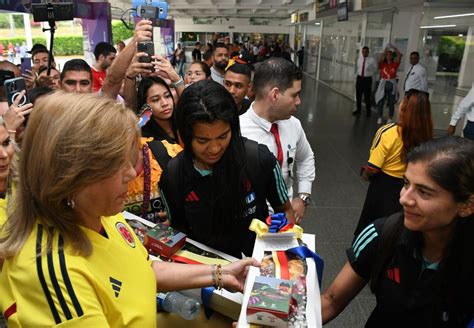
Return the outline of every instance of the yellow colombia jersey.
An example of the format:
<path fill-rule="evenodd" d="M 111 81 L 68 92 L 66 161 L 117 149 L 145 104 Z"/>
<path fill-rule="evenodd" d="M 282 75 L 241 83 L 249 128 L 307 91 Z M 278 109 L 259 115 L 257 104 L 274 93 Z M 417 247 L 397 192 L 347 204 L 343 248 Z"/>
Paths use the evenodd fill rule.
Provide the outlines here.
<path fill-rule="evenodd" d="M 52 252 L 46 253 L 47 229 L 52 229 L 37 223 L 26 243 L 18 255 L 5 261 L 0 277 L 0 308 L 7 321 L 8 327 L 42 327 L 58 325 L 64 327 L 156 327 L 156 281 L 147 252 L 126 222 L 121 213 L 119 215 L 101 218 L 107 237 L 86 228 L 82 228 L 91 241 L 93 248 L 92 255 L 86 258 L 72 254 L 70 246 L 66 245 L 62 252 L 63 238 L 59 233 L 52 230 L 54 235 Z"/>
<path fill-rule="evenodd" d="M 11 198 L 15 193 L 16 188 L 16 184 L 12 182 L 10 192 L 6 193 L 5 198 L 0 198 L 0 227 L 5 224 L 6 221 L 8 217 L 8 203 Z"/>
<path fill-rule="evenodd" d="M 395 124 L 389 124 L 381 127 L 377 132 L 374 138 L 370 152 L 369 165 L 377 168 L 381 170 L 386 174 L 398 178 L 403 178 L 403 175 L 406 169 L 406 164 L 401 160 L 401 155 L 403 144 L 400 128 Z"/>

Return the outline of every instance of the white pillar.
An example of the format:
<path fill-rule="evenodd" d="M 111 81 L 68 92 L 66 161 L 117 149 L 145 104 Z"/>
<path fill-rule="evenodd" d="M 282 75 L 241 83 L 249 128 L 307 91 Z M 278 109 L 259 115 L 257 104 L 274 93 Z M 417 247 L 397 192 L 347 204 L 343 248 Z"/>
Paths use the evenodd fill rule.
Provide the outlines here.
<path fill-rule="evenodd" d="M 28 49 L 31 49 L 33 45 L 32 38 L 31 28 L 30 19 L 30 15 L 26 13 L 22 15 L 24 16 L 23 17 L 25 30 L 26 40 L 26 42 Z"/>
<path fill-rule="evenodd" d="M 13 14 L 10 14 L 9 16 L 10 26 L 10 30 L 11 36 L 14 36 L 15 34 L 15 28 L 14 23 Z"/>

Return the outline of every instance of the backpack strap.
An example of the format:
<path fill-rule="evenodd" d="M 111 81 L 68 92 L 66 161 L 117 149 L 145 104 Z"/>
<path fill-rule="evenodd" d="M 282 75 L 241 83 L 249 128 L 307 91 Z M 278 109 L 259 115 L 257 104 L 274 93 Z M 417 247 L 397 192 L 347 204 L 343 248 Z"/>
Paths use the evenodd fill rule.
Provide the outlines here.
<path fill-rule="evenodd" d="M 163 171 L 166 168 L 168 163 L 171 158 L 171 157 L 168 153 L 167 149 L 161 141 L 153 140 L 147 142 L 150 149 L 153 155 L 157 161 Z"/>
<path fill-rule="evenodd" d="M 246 167 L 245 171 L 249 180 L 250 180 L 252 186 L 255 192 L 259 194 L 260 190 L 256 190 L 257 185 L 256 181 L 258 181 L 260 164 L 259 162 L 258 147 L 258 142 L 246 138 L 242 138 L 244 139 L 244 146 L 246 150 Z"/>

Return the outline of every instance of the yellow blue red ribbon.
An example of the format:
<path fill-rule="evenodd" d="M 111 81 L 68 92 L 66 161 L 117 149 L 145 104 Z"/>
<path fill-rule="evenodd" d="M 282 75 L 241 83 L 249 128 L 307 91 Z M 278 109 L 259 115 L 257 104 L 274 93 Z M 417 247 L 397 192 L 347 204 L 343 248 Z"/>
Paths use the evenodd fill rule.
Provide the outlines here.
<path fill-rule="evenodd" d="M 266 222 L 263 222 L 257 219 L 253 219 L 249 227 L 250 230 L 255 232 L 260 238 L 264 235 L 268 233 L 279 233 L 290 232 L 295 233 L 297 238 L 302 239 L 303 229 L 299 226 L 289 222 L 284 213 L 277 213 L 267 217 Z"/>

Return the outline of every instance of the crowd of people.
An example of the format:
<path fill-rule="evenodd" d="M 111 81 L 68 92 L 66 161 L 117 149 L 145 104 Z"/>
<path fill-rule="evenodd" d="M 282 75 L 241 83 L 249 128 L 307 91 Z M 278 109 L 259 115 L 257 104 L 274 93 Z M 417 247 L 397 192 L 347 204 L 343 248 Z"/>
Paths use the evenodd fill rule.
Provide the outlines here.
<path fill-rule="evenodd" d="M 202 51 L 198 42 L 192 53 L 193 62 L 185 69 L 185 50 L 179 45 L 171 59 L 156 54 L 149 60 L 139 60 L 149 54 L 137 51 L 137 43 L 152 40 L 152 21 L 139 20 L 132 40 L 118 49 L 107 43 L 97 43 L 94 53 L 96 62 L 91 67 L 83 59 L 70 59 L 59 73 L 47 49 L 38 45 L 32 51 L 32 71 L 24 73 L 30 104 L 20 106 L 18 96 L 10 106 L 0 90 L 0 268 L 0 308 L 9 326 L 156 326 L 156 292 L 212 286 L 242 292 L 248 267 L 260 265 L 250 257 L 224 266 L 190 265 L 152 261 L 120 211 L 125 209 L 149 221 L 167 223 L 197 241 L 239 258 L 251 255 L 256 235 L 247 228 L 254 217 L 263 221 L 272 213 L 283 212 L 291 223 L 299 224 L 305 219 L 316 174 L 314 153 L 299 120 L 293 116 L 300 102 L 303 74 L 280 46 L 228 44 L 215 40 Z M 417 75 L 415 52 L 397 122 L 393 121 L 396 87 L 393 80 L 402 55 L 394 46 L 396 56 L 388 49 L 378 63 L 368 59 L 369 48 L 363 48 L 357 80 L 358 110 L 364 93 L 369 114 L 371 101 L 366 89 L 378 66 L 382 75 L 379 116 L 387 100 L 391 122 L 381 127 L 374 137 L 369 159 L 360 175 L 371 182 L 352 246 L 348 249 L 348 261 L 321 299 L 323 322 L 327 322 L 339 314 L 369 281 L 378 303 L 367 324 L 371 327 L 408 325 L 446 327 L 466 326 L 474 314 L 472 275 L 474 271 L 472 232 L 474 228 L 474 144 L 466 138 L 448 137 L 434 140 L 429 99 L 425 91 L 412 86 L 411 75 Z M 15 64 L 3 60 L 0 69 L 22 76 Z M 121 286 L 120 297 L 110 288 L 111 281 Z M 48 60 L 54 64 L 49 73 Z"/>

